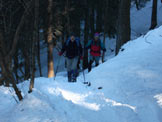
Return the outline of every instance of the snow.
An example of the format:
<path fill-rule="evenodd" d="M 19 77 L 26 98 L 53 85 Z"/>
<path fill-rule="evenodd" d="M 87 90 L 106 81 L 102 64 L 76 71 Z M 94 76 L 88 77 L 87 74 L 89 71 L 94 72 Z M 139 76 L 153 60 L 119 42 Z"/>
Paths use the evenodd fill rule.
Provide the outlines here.
<path fill-rule="evenodd" d="M 152 0 L 148 2 L 147 2 L 146 6 L 143 8 L 139 10 L 136 9 L 135 4 L 131 9 L 131 34 L 132 32 L 131 36 L 133 40 L 134 39 L 140 36 L 141 35 L 146 34 L 148 31 L 150 27 L 151 23 L 152 8 L 152 4 L 153 0 Z M 162 24 L 162 15 L 161 17 L 162 9 L 162 4 L 160 0 L 158 0 L 157 11 L 157 27 L 161 26 Z"/>
<path fill-rule="evenodd" d="M 159 94 L 154 97 L 155 98 L 157 99 L 157 102 L 162 109 L 162 94 Z"/>
<path fill-rule="evenodd" d="M 0 88 L 0 122 L 100 122 L 162 122 L 161 112 L 162 114 L 162 67 L 162 56 L 161 52 L 162 48 L 162 26 L 157 29 L 149 32 L 144 36 L 142 36 L 135 40 L 130 41 L 121 48 L 125 49 L 119 53 L 119 55 L 107 61 L 99 66 L 95 68 L 88 74 L 86 70 L 86 81 L 92 82 L 90 87 L 82 83 L 84 81 L 82 73 L 78 78 L 78 83 L 67 83 L 66 72 L 59 72 L 54 82 L 53 78 L 50 79 L 41 77 L 42 78 L 36 78 L 35 83 L 35 87 L 32 93 L 28 95 L 29 80 L 19 84 L 19 87 L 23 93 L 24 100 L 17 104 L 13 97 L 17 97 L 13 93 L 13 91 L 10 87 L 9 89 L 2 86 Z M 97 88 L 101 87 L 101 89 Z"/>
<path fill-rule="evenodd" d="M 162 74 L 162 25 L 162 19 L 159 11 L 158 24 L 159 28 L 150 31 L 145 35 L 142 33 L 146 33 L 149 27 L 150 16 L 147 16 L 144 12 L 148 13 L 152 4 L 149 1 L 145 8 L 138 12 L 132 7 L 132 16 L 137 17 L 146 17 L 146 19 L 139 18 L 139 20 L 132 20 L 132 26 L 138 33 L 132 33 L 132 39 L 142 34 L 138 39 L 132 40 L 123 46 L 124 51 L 121 51 L 118 56 L 114 57 L 114 52 L 109 51 L 109 48 L 115 49 L 115 40 L 107 38 L 106 42 L 108 46 L 106 56 L 107 61 L 95 68 L 89 73 L 85 70 L 85 75 L 86 81 L 92 82 L 90 87 L 82 83 L 84 82 L 83 74 L 81 72 L 76 83 L 68 83 L 67 81 L 66 72 L 64 68 L 64 58 L 61 58 L 59 72 L 55 80 L 52 78 L 37 77 L 35 80 L 34 88 L 32 93 L 28 94 L 29 81 L 26 81 L 18 85 L 19 89 L 22 91 L 24 99 L 18 103 L 14 100 L 17 98 L 13 91 L 13 89 L 0 86 L 0 122 L 162 122 Z M 47 74 L 46 65 L 46 55 L 41 61 L 44 67 L 43 70 L 43 75 Z M 55 51 L 54 59 L 58 59 L 56 49 Z M 41 53 L 44 55 L 47 49 L 43 49 Z M 161 6 L 158 2 L 158 10 L 161 11 Z M 146 24 L 142 25 L 136 23 L 143 23 L 147 20 Z M 55 60 L 55 64 L 57 64 L 59 60 Z"/>

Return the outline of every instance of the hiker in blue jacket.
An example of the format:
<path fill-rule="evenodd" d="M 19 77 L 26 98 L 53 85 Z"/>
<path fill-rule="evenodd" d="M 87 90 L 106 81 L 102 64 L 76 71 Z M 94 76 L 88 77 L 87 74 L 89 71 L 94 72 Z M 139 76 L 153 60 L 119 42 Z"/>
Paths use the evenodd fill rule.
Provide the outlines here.
<path fill-rule="evenodd" d="M 78 38 L 77 39 L 73 33 L 72 33 L 69 39 L 66 41 L 65 42 L 63 45 L 61 52 L 59 52 L 60 57 L 65 51 L 66 55 L 67 69 L 68 78 L 68 82 L 76 82 L 77 74 L 78 70 L 77 72 L 77 65 L 78 61 L 81 57 L 82 60 L 82 47 L 80 43 L 80 40 Z"/>

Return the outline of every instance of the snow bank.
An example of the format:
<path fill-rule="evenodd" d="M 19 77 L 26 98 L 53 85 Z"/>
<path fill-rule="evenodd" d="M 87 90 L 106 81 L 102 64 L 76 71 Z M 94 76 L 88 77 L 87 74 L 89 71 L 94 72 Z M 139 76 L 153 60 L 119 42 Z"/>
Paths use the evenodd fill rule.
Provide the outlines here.
<path fill-rule="evenodd" d="M 143 8 L 139 10 L 138 11 L 134 5 L 131 9 L 131 23 L 132 39 L 134 39 L 138 37 L 143 34 L 147 33 L 151 25 L 151 21 L 152 9 L 152 4 L 153 0 L 152 0 L 148 2 L 147 2 L 146 6 Z M 162 24 L 162 15 L 161 17 L 162 9 L 162 4 L 160 0 L 158 0 L 157 11 L 157 27 L 161 26 Z"/>
<path fill-rule="evenodd" d="M 128 104 L 136 108 L 135 112 L 126 112 L 119 110 L 118 114 L 122 116 L 121 118 L 123 118 L 129 122 L 133 121 L 140 122 L 161 122 L 162 120 L 161 116 L 160 116 L 162 112 L 160 106 L 157 104 L 161 105 L 161 96 L 157 95 L 162 92 L 161 87 L 162 89 L 162 52 L 161 54 L 162 46 L 162 27 L 158 28 L 158 29 L 151 31 L 147 34 L 135 40 L 129 42 L 121 48 L 126 49 L 116 57 L 108 61 L 104 64 L 99 67 L 95 69 L 87 76 L 90 81 L 96 81 L 91 85 L 98 86 L 104 86 L 103 90 L 104 96 L 112 99 L 119 102 Z M 133 114 L 134 118 L 131 118 L 134 120 L 128 120 L 133 116 L 128 114 Z M 128 118 L 122 117 L 127 114 Z M 95 74 L 100 76 L 95 78 Z"/>

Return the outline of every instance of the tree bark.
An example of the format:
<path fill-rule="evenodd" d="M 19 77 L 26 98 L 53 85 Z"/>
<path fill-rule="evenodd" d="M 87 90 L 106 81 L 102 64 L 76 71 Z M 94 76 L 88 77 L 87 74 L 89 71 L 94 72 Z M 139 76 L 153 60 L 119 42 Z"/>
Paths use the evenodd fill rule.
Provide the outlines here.
<path fill-rule="evenodd" d="M 4 85 L 4 80 L 6 80 L 2 77 L 0 77 L 0 86 L 3 85 Z"/>
<path fill-rule="evenodd" d="M 97 7 L 96 12 L 97 10 L 96 24 L 96 31 L 98 32 L 102 32 L 102 27 L 103 17 L 102 15 L 103 11 L 102 13 L 103 4 L 102 6 L 103 2 L 102 1 L 104 0 L 97 0 Z"/>
<path fill-rule="evenodd" d="M 6 50 L 7 48 L 6 44 L 5 46 L 2 40 L 2 42 L 4 46 L 3 45 L 2 52 L 4 56 L 4 60 L 6 61 L 6 66 L 8 66 L 8 69 L 11 73 L 12 71 L 11 72 L 12 68 L 11 67 L 13 55 L 15 54 L 16 50 L 17 43 L 19 38 L 19 36 L 21 32 L 22 26 L 24 25 L 26 17 L 27 17 L 28 13 L 28 10 L 29 12 L 31 5 L 32 7 L 32 2 L 34 1 L 31 1 L 27 3 L 27 7 L 26 7 L 25 11 L 22 16 L 19 24 L 17 27 L 14 37 L 11 49 L 8 51 Z M 8 87 L 9 83 L 7 79 L 6 82 L 6 83 Z"/>
<path fill-rule="evenodd" d="M 157 25 L 157 0 L 153 0 L 152 11 L 151 24 L 150 30 L 155 28 Z"/>
<path fill-rule="evenodd" d="M 12 84 L 12 88 L 13 87 L 16 94 L 20 102 L 23 98 L 21 94 L 21 90 L 20 92 L 18 88 L 16 85 L 16 80 L 15 80 L 13 75 L 12 72 L 11 73 L 7 66 L 4 59 L 3 60 L 2 55 L 0 52 L 0 59 L 1 57 L 0 64 L 0 65 L 2 69 L 2 74 L 5 80 L 6 81 Z"/>
<path fill-rule="evenodd" d="M 30 78 L 30 68 L 31 70 L 30 65 L 30 58 L 28 53 L 26 49 L 23 51 L 23 55 L 25 59 L 24 58 L 25 71 L 25 75 L 24 80 L 26 80 Z"/>
<path fill-rule="evenodd" d="M 70 23 L 71 25 L 70 20 L 70 15 L 69 11 L 70 13 L 69 8 L 70 10 L 69 5 L 69 0 L 66 0 L 66 4 L 65 8 L 67 21 L 67 35 L 68 37 L 71 32 L 71 26 Z"/>
<path fill-rule="evenodd" d="M 117 34 L 116 49 L 116 55 L 117 55 L 122 45 L 129 41 L 130 39 L 130 0 L 121 0 L 119 4 L 118 20 L 117 25 Z"/>
<path fill-rule="evenodd" d="M 40 77 L 42 77 L 43 75 L 42 76 L 41 61 L 40 61 L 40 40 L 39 40 L 39 32 L 38 32 L 38 41 L 37 41 L 37 62 L 38 62 L 39 72 L 40 73 Z M 38 30 L 39 31 L 39 30 Z"/>
<path fill-rule="evenodd" d="M 21 101 L 23 98 L 21 94 L 21 90 L 20 92 L 16 85 L 16 81 L 14 77 L 10 68 L 10 62 L 9 64 L 10 60 L 10 57 L 8 60 L 5 56 L 7 55 L 7 53 L 4 46 L 3 41 L 4 41 L 3 39 L 3 35 L 0 29 L 0 65 L 2 73 L 0 74 L 2 74 L 2 78 L 4 78 L 1 80 L 5 80 L 5 81 L 9 87 L 9 83 L 11 83 L 13 88 L 14 88 L 16 94 L 19 100 Z M 5 50 L 2 50 L 3 49 Z"/>
<path fill-rule="evenodd" d="M 14 71 L 17 83 L 16 81 L 17 84 L 19 80 L 18 72 L 17 72 L 19 67 L 18 62 L 18 54 L 17 51 L 14 57 Z"/>
<path fill-rule="evenodd" d="M 85 26 L 84 31 L 84 47 L 85 47 L 88 41 L 89 29 L 89 11 L 88 6 L 86 6 L 85 10 L 85 24 L 84 28 Z M 88 67 L 88 50 L 85 50 L 84 48 L 84 52 L 83 65 L 83 69 L 89 68 Z M 86 0 L 86 5 L 88 4 L 88 1 Z"/>
<path fill-rule="evenodd" d="M 94 20 L 95 15 L 94 2 L 92 2 L 92 7 L 90 9 L 90 24 L 91 34 L 90 35 L 91 39 L 93 39 L 95 30 L 95 26 L 94 28 L 95 24 L 95 18 Z"/>
<path fill-rule="evenodd" d="M 105 46 L 106 36 L 106 24 L 108 16 L 107 10 L 108 12 L 108 7 L 109 1 L 107 0 L 105 0 L 105 4 L 104 13 L 104 36 L 103 43 Z M 102 63 L 104 63 L 105 52 L 103 52 L 102 57 Z"/>
<path fill-rule="evenodd" d="M 39 32 L 38 27 L 39 12 L 39 0 L 35 0 L 35 17 L 34 26 L 33 37 L 32 52 L 32 72 L 30 84 L 29 89 L 29 93 L 33 91 L 32 90 L 34 87 L 34 81 L 36 68 L 35 65 L 35 60 L 36 52 L 35 54 L 36 50 L 36 42 L 38 42 L 38 30 Z"/>
<path fill-rule="evenodd" d="M 32 2 L 34 1 L 31 1 L 27 3 L 27 8 L 26 8 L 24 13 L 17 28 L 16 31 L 13 42 L 11 49 L 8 54 L 7 56 L 10 57 L 12 57 L 16 50 L 17 43 L 19 36 L 21 32 L 21 29 L 25 22 L 26 16 L 27 18 L 28 12 L 29 10 L 32 5 Z"/>
<path fill-rule="evenodd" d="M 53 6 L 53 0 L 48 0 L 48 23 L 47 36 L 48 50 L 47 54 L 48 52 L 48 77 L 50 78 L 55 76 L 54 72 L 54 68 L 53 55 L 53 49 L 52 36 L 53 38 L 52 33 L 52 25 L 53 15 L 51 14 L 53 14 L 52 10 Z"/>

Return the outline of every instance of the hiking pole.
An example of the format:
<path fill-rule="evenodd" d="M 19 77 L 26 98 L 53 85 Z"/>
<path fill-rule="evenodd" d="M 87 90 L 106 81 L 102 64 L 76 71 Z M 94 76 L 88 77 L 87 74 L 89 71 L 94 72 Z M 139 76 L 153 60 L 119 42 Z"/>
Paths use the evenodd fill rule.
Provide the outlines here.
<path fill-rule="evenodd" d="M 86 82 L 85 74 L 83 66 L 82 68 L 83 76 L 84 80 L 83 84 L 87 84 L 87 86 L 91 86 L 91 83 L 87 81 Z"/>
<path fill-rule="evenodd" d="M 84 81 L 83 84 L 87 84 L 85 76 L 85 74 L 84 70 L 85 70 L 83 65 L 83 61 L 82 63 L 82 67 L 83 77 Z"/>
<path fill-rule="evenodd" d="M 85 51 L 85 47 L 84 45 L 83 52 L 83 56 L 82 65 L 82 69 L 84 81 L 85 83 L 85 78 L 84 65 L 84 57 L 85 53 L 84 55 Z"/>
<path fill-rule="evenodd" d="M 54 82 L 59 68 L 59 67 L 61 56 L 60 56 L 58 60 L 57 67 L 56 66 L 56 71 L 54 79 Z"/>
<path fill-rule="evenodd" d="M 84 69 L 85 71 L 84 67 L 84 63 L 83 65 L 84 59 L 85 47 L 83 51 L 83 55 L 82 68 L 83 76 L 84 80 L 83 84 L 87 84 L 87 86 L 91 86 L 91 83 L 86 81 L 86 79 Z"/>
<path fill-rule="evenodd" d="M 85 83 L 85 74 L 83 66 L 82 69 L 84 81 Z"/>

